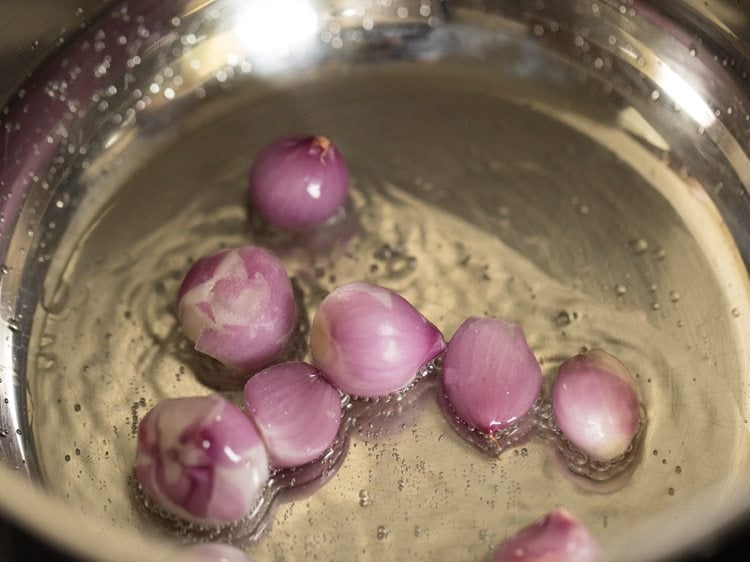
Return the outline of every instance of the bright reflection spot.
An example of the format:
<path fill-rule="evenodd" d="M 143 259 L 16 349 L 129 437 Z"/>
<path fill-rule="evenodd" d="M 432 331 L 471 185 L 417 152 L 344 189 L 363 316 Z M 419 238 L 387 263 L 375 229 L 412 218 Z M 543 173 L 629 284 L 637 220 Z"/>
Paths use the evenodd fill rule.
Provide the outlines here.
<path fill-rule="evenodd" d="M 317 182 L 312 182 L 307 185 L 307 191 L 310 196 L 314 199 L 320 199 L 321 195 L 321 184 Z"/>
<path fill-rule="evenodd" d="M 233 449 L 228 446 L 224 446 L 224 452 L 226 456 L 230 461 L 234 462 L 238 462 L 242 460 L 241 456 L 236 453 Z"/>
<path fill-rule="evenodd" d="M 237 16 L 234 31 L 240 42 L 251 52 L 272 54 L 281 50 L 289 50 L 303 46 L 317 33 L 318 17 L 307 0 L 287 0 L 283 2 L 276 0 L 255 0 L 246 4 Z"/>
<path fill-rule="evenodd" d="M 665 66 L 661 66 L 656 68 L 656 83 L 660 85 L 665 93 L 669 95 L 675 103 L 679 107 L 688 114 L 703 127 L 705 128 L 712 124 L 715 120 L 715 116 L 709 105 L 703 100 L 698 92 L 680 76 L 675 73 L 672 69 Z"/>
<path fill-rule="evenodd" d="M 118 132 L 114 132 L 114 133 L 110 135 L 107 139 L 104 144 L 104 149 L 109 149 L 116 144 L 121 137 L 120 133 Z"/>

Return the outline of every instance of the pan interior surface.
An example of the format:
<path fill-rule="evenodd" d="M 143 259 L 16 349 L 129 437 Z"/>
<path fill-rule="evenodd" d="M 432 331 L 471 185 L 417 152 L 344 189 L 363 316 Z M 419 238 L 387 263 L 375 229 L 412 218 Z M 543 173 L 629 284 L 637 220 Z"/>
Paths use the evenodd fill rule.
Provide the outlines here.
<path fill-rule="evenodd" d="M 177 287 L 191 262 L 220 248 L 256 243 L 274 250 L 285 263 L 303 308 L 299 356 L 308 358 L 304 335 L 322 298 L 336 286 L 360 279 L 395 289 L 450 337 L 466 317 L 489 315 L 521 323 L 545 374 L 545 397 L 560 362 L 584 349 L 603 348 L 622 360 L 633 371 L 647 421 L 631 468 L 603 483 L 572 475 L 551 445 L 535 437 L 492 458 L 458 436 L 443 412 L 439 379 L 424 378 L 397 404 L 372 404 L 350 433 L 342 463 L 318 485 L 279 495 L 260 525 L 226 530 L 214 537 L 240 545 L 258 559 L 481 560 L 510 533 L 560 506 L 582 519 L 606 549 L 648 515 L 668 512 L 708 492 L 716 509 L 729 500 L 750 467 L 747 391 L 750 304 L 746 266 L 707 190 L 721 180 L 726 190 L 742 183 L 720 152 L 699 149 L 710 141 L 685 108 L 678 112 L 666 91 L 633 92 L 606 71 L 614 62 L 583 62 L 560 50 L 550 25 L 474 19 L 467 9 L 427 22 L 416 37 L 385 34 L 375 57 L 328 32 L 315 63 L 303 67 L 299 58 L 279 68 L 264 58 L 226 60 L 226 34 L 202 35 L 188 27 L 177 41 L 196 48 L 154 63 L 125 86 L 142 95 L 95 111 L 124 116 L 72 132 L 56 167 L 71 170 L 57 185 L 49 206 L 26 221 L 43 226 L 46 236 L 19 222 L 14 239 L 31 232 L 24 259 L 44 264 L 44 277 L 29 336 L 26 373 L 34 462 L 44 486 L 76 508 L 134 534 L 187 543 L 205 535 L 166 523 L 144 506 L 131 477 L 139 420 L 162 398 L 207 394 L 221 368 L 199 357 L 181 333 L 175 316 Z M 352 195 L 340 220 L 303 236 L 272 232 L 247 213 L 248 171 L 255 155 L 272 139 L 299 132 L 326 134 L 337 144 L 349 163 Z M 218 56 L 223 69 L 200 74 Z M 242 394 L 235 389 L 224 393 L 237 403 Z M 40 236 L 54 237 L 54 244 L 39 246 Z"/>

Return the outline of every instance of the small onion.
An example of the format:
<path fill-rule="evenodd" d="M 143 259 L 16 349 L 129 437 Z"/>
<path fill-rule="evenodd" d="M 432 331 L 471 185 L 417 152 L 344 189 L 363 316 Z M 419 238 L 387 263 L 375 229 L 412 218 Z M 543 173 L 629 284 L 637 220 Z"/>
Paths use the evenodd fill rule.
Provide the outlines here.
<path fill-rule="evenodd" d="M 541 369 L 532 351 L 527 344 L 523 330 L 519 325 L 492 318 L 479 318 L 473 317 L 466 320 L 458 329 L 449 343 L 443 365 L 443 382 L 446 396 L 457 415 L 469 425 L 486 433 L 490 433 L 507 428 L 524 416 L 531 408 L 539 395 L 542 381 Z"/>
<path fill-rule="evenodd" d="M 627 368 L 615 358 L 602 350 L 592 350 L 567 360 L 559 368 L 557 376 L 552 388 L 552 404 L 556 424 L 572 444 L 595 460 L 605 461 L 614 459 L 626 452 L 638 429 L 640 409 L 633 378 Z"/>
<path fill-rule="evenodd" d="M 348 170 L 342 155 L 334 144 L 325 136 L 297 136 L 274 141 L 257 156 L 250 173 L 250 197 L 253 207 L 263 219 L 272 225 L 282 229 L 296 231 L 309 229 L 332 217 L 345 200 L 348 190 Z"/>
<path fill-rule="evenodd" d="M 145 493 L 164 510 L 183 519 L 206 526 L 217 526 L 242 519 L 258 502 L 269 475 L 268 459 L 265 447 L 254 425 L 238 408 L 219 395 L 200 397 L 166 399 L 159 403 L 142 419 L 139 428 L 135 468 L 135 473 Z"/>
<path fill-rule="evenodd" d="M 282 263 L 268 251 L 254 246 L 247 246 L 235 249 L 224 250 L 200 259 L 191 267 L 183 281 L 178 293 L 178 315 L 186 336 L 194 342 L 196 350 L 206 354 L 235 369 L 250 370 L 264 367 L 283 350 L 293 332 L 296 310 L 292 287 Z"/>
<path fill-rule="evenodd" d="M 337 288 L 323 300 L 314 318 L 311 334 L 311 349 L 315 364 L 329 381 L 342 391 L 359 397 L 374 397 L 386 395 L 402 389 L 412 382 L 421 368 L 446 348 L 439 330 L 422 316 L 419 311 L 401 296 L 385 288 L 361 282 L 355 282 Z"/>
<path fill-rule="evenodd" d="M 583 524 L 565 510 L 558 509 L 548 514 L 544 519 L 522 529 L 515 535 L 507 539 L 495 552 L 492 562 L 595 562 L 601 559 L 601 552 L 600 547 Z"/>
<path fill-rule="evenodd" d="M 321 456 L 333 444 L 341 423 L 341 405 L 339 392 L 323 378 L 315 367 L 302 362 L 285 362 L 268 368 L 254 375 L 246 384 L 244 390 L 245 413 L 252 419 L 264 439 L 272 466 L 279 468 L 289 468 L 303 465 Z"/>
<path fill-rule="evenodd" d="M 235 547 L 229 545 L 218 543 L 205 543 L 191 546 L 186 548 L 177 556 L 173 558 L 174 562 L 189 562 L 252 562 L 252 559 L 243 551 Z"/>

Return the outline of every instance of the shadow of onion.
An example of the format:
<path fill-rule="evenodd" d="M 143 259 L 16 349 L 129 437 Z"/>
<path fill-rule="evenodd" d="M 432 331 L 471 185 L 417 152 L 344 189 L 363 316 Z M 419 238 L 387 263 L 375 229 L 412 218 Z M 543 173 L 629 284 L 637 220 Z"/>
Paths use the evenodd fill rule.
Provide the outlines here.
<path fill-rule="evenodd" d="M 578 487 L 588 492 L 600 494 L 610 494 L 618 491 L 628 485 L 634 472 L 639 465 L 642 458 L 642 447 L 636 446 L 633 451 L 626 453 L 627 462 L 621 462 L 615 471 L 602 471 L 592 470 L 588 463 L 580 464 L 572 462 L 570 457 L 559 447 L 551 449 L 555 462 L 563 476 Z"/>
<path fill-rule="evenodd" d="M 342 423 L 342 429 L 331 447 L 318 459 L 300 467 L 278 471 L 272 476 L 272 481 L 277 488 L 277 494 L 276 499 L 280 502 L 290 502 L 306 498 L 319 490 L 331 480 L 343 463 L 349 448 L 349 429 Z"/>
<path fill-rule="evenodd" d="M 337 213 L 322 224 L 308 230 L 297 232 L 284 231 L 271 226 L 264 221 L 250 207 L 246 224 L 246 230 L 253 243 L 260 245 L 273 251 L 283 259 L 303 253 L 311 257 L 322 256 L 334 260 L 345 252 L 350 243 L 361 231 L 361 225 L 350 198 L 338 209 Z"/>
<path fill-rule="evenodd" d="M 539 420 L 539 433 L 541 438 L 551 446 L 556 463 L 565 477 L 579 487 L 588 491 L 604 494 L 612 493 L 621 489 L 627 484 L 643 456 L 643 444 L 646 425 L 646 415 L 642 407 L 636 433 L 627 450 L 619 456 L 608 461 L 599 461 L 591 458 L 572 444 L 557 426 L 549 404 L 544 404 L 540 411 Z"/>
<path fill-rule="evenodd" d="M 540 397 L 532 406 L 528 413 L 507 428 L 488 434 L 470 426 L 459 417 L 448 400 L 441 384 L 440 389 L 436 396 L 436 401 L 438 405 L 454 431 L 467 442 L 485 454 L 497 457 L 507 450 L 527 443 L 535 434 L 537 419 L 537 413 L 542 403 Z"/>
<path fill-rule="evenodd" d="M 437 377 L 431 375 L 434 371 L 434 367 L 428 366 L 418 378 L 407 388 L 397 393 L 374 399 L 355 398 L 351 400 L 346 415 L 351 421 L 353 428 L 360 433 L 369 437 L 373 437 L 397 433 L 410 425 L 415 424 L 424 404 L 433 401 L 439 387 Z"/>

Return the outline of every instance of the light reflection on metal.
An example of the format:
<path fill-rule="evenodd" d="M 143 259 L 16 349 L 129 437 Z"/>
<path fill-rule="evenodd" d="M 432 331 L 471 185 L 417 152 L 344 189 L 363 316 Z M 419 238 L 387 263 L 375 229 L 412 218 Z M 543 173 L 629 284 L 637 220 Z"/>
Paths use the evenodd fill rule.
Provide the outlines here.
<path fill-rule="evenodd" d="M 684 79 L 666 65 L 658 65 L 655 69 L 655 82 L 661 86 L 663 90 L 674 102 L 680 109 L 684 111 L 698 123 L 701 127 L 706 128 L 715 122 L 716 118 L 711 108 L 696 90 Z"/>
<path fill-rule="evenodd" d="M 305 46 L 314 40 L 318 27 L 318 17 L 308 1 L 304 0 L 290 0 L 286 2 L 279 2 L 275 0 L 258 0 L 245 5 L 236 16 L 234 31 L 237 38 L 250 54 L 276 56 L 281 52 L 288 53 Z"/>

